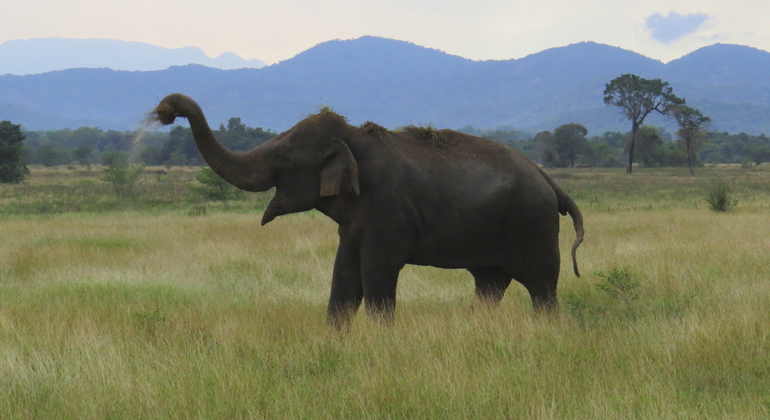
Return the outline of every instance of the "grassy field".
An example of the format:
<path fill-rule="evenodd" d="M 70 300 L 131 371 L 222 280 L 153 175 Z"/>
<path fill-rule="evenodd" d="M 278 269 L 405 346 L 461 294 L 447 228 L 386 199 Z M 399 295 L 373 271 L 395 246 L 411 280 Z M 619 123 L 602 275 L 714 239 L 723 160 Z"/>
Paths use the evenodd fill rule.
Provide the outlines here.
<path fill-rule="evenodd" d="M 26 185 L 0 186 L 0 419 L 278 419 L 331 418 L 370 419 L 712 419 L 757 419 L 770 417 L 770 167 L 749 170 L 732 167 L 705 168 L 693 179 L 683 169 L 639 170 L 632 177 L 615 170 L 578 169 L 548 171 L 579 203 L 585 216 L 586 240 L 577 253 L 583 277 L 575 279 L 569 264 L 563 264 L 559 292 L 563 310 L 560 317 L 534 315 L 526 290 L 514 282 L 497 311 L 473 306 L 472 278 L 467 272 L 408 266 L 400 277 L 395 327 L 381 326 L 359 312 L 349 333 L 337 334 L 325 326 L 325 309 L 337 239 L 335 224 L 317 212 L 285 216 L 262 228 L 258 224 L 269 194 L 253 194 L 228 205 L 207 203 L 205 216 L 187 197 L 185 185 L 194 181 L 194 170 L 174 168 L 166 175 L 144 175 L 134 201 L 114 199 L 99 170 L 35 169 Z M 711 212 L 703 199 L 710 185 L 729 184 L 739 204 L 727 213 Z M 613 288 L 598 273 L 626 270 L 633 288 L 614 297 L 597 285 Z M 574 235 L 569 218 L 562 218 L 562 255 L 566 262 Z"/>

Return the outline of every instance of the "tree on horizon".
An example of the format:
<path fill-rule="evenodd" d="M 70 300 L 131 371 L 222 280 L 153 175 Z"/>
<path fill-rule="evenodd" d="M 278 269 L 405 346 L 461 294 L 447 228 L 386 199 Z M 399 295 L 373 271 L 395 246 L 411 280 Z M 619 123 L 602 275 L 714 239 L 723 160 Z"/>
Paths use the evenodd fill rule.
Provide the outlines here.
<path fill-rule="evenodd" d="M 711 120 L 708 116 L 703 116 L 699 110 L 682 104 L 677 106 L 672 107 L 670 114 L 672 118 L 676 121 L 679 127 L 677 134 L 684 143 L 687 157 L 687 163 L 690 175 L 694 175 L 694 150 L 697 141 L 701 135 L 704 127 L 708 125 Z"/>
<path fill-rule="evenodd" d="M 626 173 L 631 174 L 632 172 L 636 135 L 645 118 L 653 111 L 667 116 L 673 106 L 685 105 L 685 100 L 677 97 L 673 93 L 673 89 L 668 83 L 658 79 L 648 80 L 633 74 L 624 74 L 605 84 L 604 97 L 604 103 L 609 106 L 616 106 L 622 109 L 622 114 L 632 122 L 631 138 L 629 143 L 627 168 Z"/>
<path fill-rule="evenodd" d="M 19 183 L 24 180 L 27 169 L 22 157 L 23 151 L 23 143 L 25 136 L 21 129 L 21 125 L 16 125 L 5 119 L 5 121 L 0 122 L 0 183 Z"/>

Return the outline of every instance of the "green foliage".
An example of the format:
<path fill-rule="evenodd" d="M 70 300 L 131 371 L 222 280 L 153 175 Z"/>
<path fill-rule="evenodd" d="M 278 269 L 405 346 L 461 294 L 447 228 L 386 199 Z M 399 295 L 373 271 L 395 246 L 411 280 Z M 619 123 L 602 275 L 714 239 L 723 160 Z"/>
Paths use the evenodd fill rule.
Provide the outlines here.
<path fill-rule="evenodd" d="M 163 145 L 160 151 L 159 163 L 163 164 L 167 166 L 196 165 L 203 164 L 204 161 L 198 150 L 190 128 L 183 127 L 179 125 L 175 125 L 169 133 L 167 140 Z"/>
<path fill-rule="evenodd" d="M 189 163 L 188 157 L 182 152 L 177 150 L 172 153 L 169 158 L 165 161 L 165 165 L 169 168 L 173 166 L 183 166 Z"/>
<path fill-rule="evenodd" d="M 91 164 L 90 157 L 93 150 L 92 146 L 88 145 L 81 145 L 75 149 L 72 153 L 73 158 L 82 166 L 86 166 L 90 169 Z"/>
<path fill-rule="evenodd" d="M 583 125 L 575 123 L 563 124 L 554 131 L 553 142 L 554 153 L 559 166 L 565 167 L 566 166 L 573 167 L 578 156 L 585 153 L 587 146 L 587 141 L 585 137 L 589 131 Z"/>
<path fill-rule="evenodd" d="M 113 166 L 124 167 L 128 166 L 129 153 L 121 151 L 106 151 L 101 154 L 101 160 L 104 165 Z"/>
<path fill-rule="evenodd" d="M 632 311 L 631 303 L 640 298 L 640 282 L 633 279 L 628 267 L 621 268 L 613 267 L 608 274 L 601 272 L 596 272 L 595 275 L 606 281 L 596 284 L 597 288 L 611 297 L 624 303 L 629 311 Z"/>
<path fill-rule="evenodd" d="M 158 147 L 145 147 L 139 154 L 139 161 L 144 164 L 150 166 L 161 165 L 160 157 L 161 151 Z"/>
<path fill-rule="evenodd" d="M 648 80 L 633 74 L 624 74 L 606 83 L 604 93 L 604 105 L 620 107 L 623 115 L 632 122 L 631 139 L 629 149 L 627 173 L 632 173 L 636 134 L 639 128 L 643 123 L 646 117 L 653 111 L 663 114 L 668 114 L 673 107 L 685 104 L 685 100 L 677 97 L 673 94 L 673 89 L 668 83 L 658 79 Z"/>
<path fill-rule="evenodd" d="M 743 148 L 744 156 L 752 160 L 756 165 L 760 165 L 761 163 L 770 161 L 770 145 L 760 144 L 756 142 L 748 145 Z"/>
<path fill-rule="evenodd" d="M 134 199 L 136 195 L 135 187 L 138 180 L 144 171 L 144 165 L 138 165 L 130 166 L 124 161 L 120 159 L 115 159 L 108 167 L 104 169 L 105 174 L 103 181 L 111 185 L 116 196 L 123 199 Z"/>
<path fill-rule="evenodd" d="M 754 166 L 754 162 L 749 158 L 744 158 L 741 162 L 741 169 L 752 169 Z"/>
<path fill-rule="evenodd" d="M 241 122 L 240 118 L 233 117 L 228 120 L 227 127 L 220 125 L 219 129 L 216 133 L 217 139 L 227 148 L 234 151 L 248 151 L 262 144 L 276 135 L 270 130 L 265 131 L 261 127 L 251 128 Z"/>
<path fill-rule="evenodd" d="M 620 162 L 619 153 L 621 151 L 604 142 L 594 140 L 586 143 L 583 155 L 579 162 L 588 166 L 605 167 L 605 168 L 614 167 L 622 167 L 624 163 Z"/>
<path fill-rule="evenodd" d="M 675 96 L 669 83 L 658 79 L 648 80 L 633 74 L 624 74 L 608 82 L 603 93 L 605 105 L 621 107 L 623 115 L 636 124 L 641 125 L 644 119 L 653 111 L 665 114 L 669 112 L 672 107 L 684 104 L 684 100 Z"/>
<path fill-rule="evenodd" d="M 681 142 L 684 144 L 687 158 L 687 164 L 690 170 L 690 174 L 694 174 L 693 167 L 696 161 L 695 154 L 704 127 L 711 121 L 709 117 L 703 116 L 699 110 L 690 107 L 682 104 L 671 107 L 669 114 L 677 123 L 679 127 L 677 134 Z"/>
<path fill-rule="evenodd" d="M 572 293 L 567 294 L 561 299 L 563 303 L 565 311 L 579 322 L 581 330 L 586 330 L 587 326 L 598 321 L 603 318 L 605 312 L 602 308 L 589 298 Z"/>
<path fill-rule="evenodd" d="M 540 160 L 544 166 L 554 166 L 558 159 L 553 146 L 554 141 L 554 134 L 550 131 L 542 131 L 537 133 L 533 139 L 536 149 L 540 156 Z"/>
<path fill-rule="evenodd" d="M 68 150 L 56 147 L 52 144 L 49 143 L 39 148 L 35 154 L 35 163 L 39 163 L 46 167 L 51 167 L 68 163 L 70 162 L 70 155 Z"/>
<path fill-rule="evenodd" d="M 209 167 L 203 167 L 196 178 L 200 185 L 190 185 L 189 188 L 193 195 L 207 201 L 220 201 L 224 202 L 236 199 L 242 195 L 242 191 L 231 184 L 227 182 L 218 175 Z"/>
<path fill-rule="evenodd" d="M 647 167 L 658 166 L 663 167 L 662 163 L 666 153 L 666 145 L 655 127 L 645 125 L 639 128 L 636 139 L 637 143 L 636 155 L 642 162 L 643 166 Z"/>
<path fill-rule="evenodd" d="M 598 166 L 601 161 L 614 159 L 616 154 L 612 146 L 596 141 L 590 144 L 585 137 L 588 131 L 583 125 L 575 123 L 561 125 L 552 132 L 546 131 L 537 133 L 532 141 L 543 165 L 549 167 L 574 167 L 577 162 L 591 166 Z"/>
<path fill-rule="evenodd" d="M 23 143 L 26 136 L 22 133 L 20 125 L 16 125 L 7 120 L 0 122 L 0 183 L 19 183 L 24 180 L 26 167 L 23 160 Z"/>
<path fill-rule="evenodd" d="M 725 212 L 736 206 L 738 202 L 738 200 L 732 197 L 729 186 L 721 182 L 720 184 L 714 185 L 710 188 L 705 199 L 708 204 L 710 209 L 716 212 Z"/>

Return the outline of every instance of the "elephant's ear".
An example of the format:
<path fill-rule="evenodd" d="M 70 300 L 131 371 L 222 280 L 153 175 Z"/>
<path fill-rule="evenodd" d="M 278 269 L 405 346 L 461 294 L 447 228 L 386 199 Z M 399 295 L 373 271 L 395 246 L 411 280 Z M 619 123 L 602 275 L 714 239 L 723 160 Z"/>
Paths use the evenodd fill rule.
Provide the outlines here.
<path fill-rule="evenodd" d="M 320 180 L 320 196 L 332 196 L 353 191 L 356 195 L 360 194 L 358 175 L 358 168 L 354 156 L 346 144 L 339 139 L 333 138 L 330 150 L 327 151 L 321 171 Z"/>

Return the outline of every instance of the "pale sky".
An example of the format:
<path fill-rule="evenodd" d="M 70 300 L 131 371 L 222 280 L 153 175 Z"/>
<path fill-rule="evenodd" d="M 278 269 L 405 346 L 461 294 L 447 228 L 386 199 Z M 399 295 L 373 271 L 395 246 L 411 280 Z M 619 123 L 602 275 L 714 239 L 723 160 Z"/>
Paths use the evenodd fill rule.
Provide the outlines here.
<path fill-rule="evenodd" d="M 0 43 L 8 40 L 52 37 L 71 38 L 102 38 L 143 42 L 168 48 L 196 46 L 212 57 L 229 50 L 246 59 L 256 58 L 270 64 L 287 59 L 319 43 L 334 39 L 349 39 L 370 35 L 402 40 L 475 60 L 518 58 L 550 48 L 588 40 L 620 47 L 666 62 L 704 46 L 718 42 L 747 45 L 770 52 L 770 0 L 658 0 L 636 1 L 606 0 L 340 0 L 113 0 L 4 0 L 0 20 Z"/>

